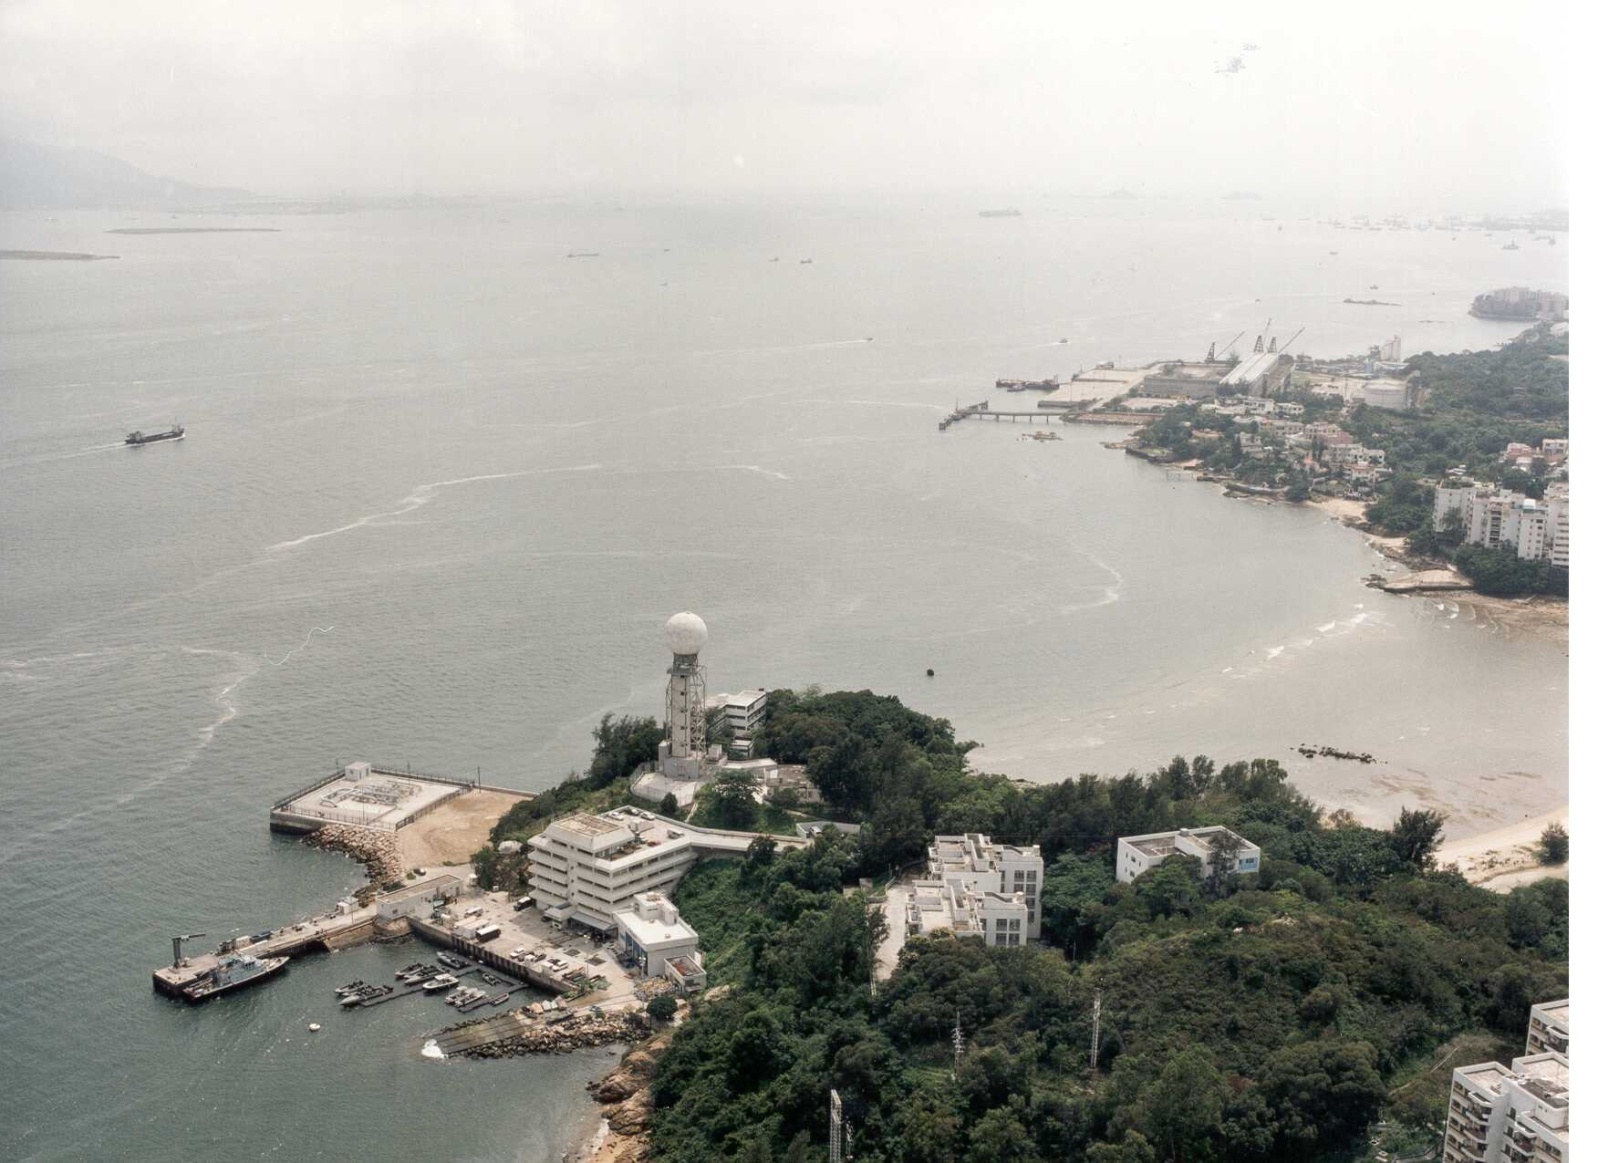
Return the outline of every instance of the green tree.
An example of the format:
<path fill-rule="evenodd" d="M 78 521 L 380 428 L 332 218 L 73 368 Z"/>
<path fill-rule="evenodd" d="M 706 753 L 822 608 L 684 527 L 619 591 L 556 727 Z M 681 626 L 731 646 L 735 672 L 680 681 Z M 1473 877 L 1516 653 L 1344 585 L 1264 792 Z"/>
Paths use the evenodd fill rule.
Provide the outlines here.
<path fill-rule="evenodd" d="M 675 995 L 668 993 L 653 996 L 646 1005 L 645 1009 L 649 1017 L 657 1021 L 666 1021 L 674 1016 L 678 1007 L 678 1001 Z"/>
<path fill-rule="evenodd" d="M 754 825 L 759 815 L 756 797 L 756 777 L 748 769 L 725 769 L 711 786 L 699 793 L 703 801 L 702 818 L 709 826 L 745 831 Z"/>
<path fill-rule="evenodd" d="M 661 814 L 670 818 L 677 818 L 679 810 L 679 804 L 675 794 L 668 792 L 660 802 L 659 809 Z"/>
<path fill-rule="evenodd" d="M 1090 956 L 1099 935 L 1097 925 L 1103 914 L 1102 902 L 1117 882 L 1103 860 L 1068 853 L 1061 856 L 1047 869 L 1040 893 L 1041 931 L 1046 938 L 1073 959 Z"/>
<path fill-rule="evenodd" d="M 1269 1057 L 1260 1076 L 1265 1098 L 1273 1111 L 1278 1127 L 1277 1159 L 1313 1159 L 1330 1149 L 1344 1147 L 1359 1138 L 1382 1107 L 1388 1093 L 1378 1072 L 1373 1048 L 1365 1042 L 1317 1041 L 1288 1047 Z"/>
<path fill-rule="evenodd" d="M 969 1136 L 969 1150 L 965 1157 L 979 1163 L 1026 1163 L 1039 1157 L 1026 1127 L 1016 1113 L 1008 1108 L 997 1108 L 987 1112 L 974 1125 Z"/>
<path fill-rule="evenodd" d="M 608 711 L 593 731 L 595 747 L 588 772 L 588 783 L 593 788 L 601 788 L 619 779 L 629 777 L 638 766 L 655 760 L 663 732 L 653 718 L 615 717 Z"/>
<path fill-rule="evenodd" d="M 1548 865 L 1562 864 L 1568 862 L 1569 836 L 1565 828 L 1560 823 L 1552 823 L 1542 832 L 1539 843 L 1539 856 L 1541 863 Z"/>
<path fill-rule="evenodd" d="M 1169 1060 L 1154 1083 L 1140 1094 L 1144 1110 L 1144 1125 L 1151 1138 L 1176 1163 L 1203 1156 L 1209 1139 L 1221 1129 L 1223 1106 L 1228 1093 L 1226 1081 L 1206 1051 L 1196 1046 Z"/>
<path fill-rule="evenodd" d="M 1441 841 L 1444 818 L 1437 810 L 1413 810 L 1402 808 L 1400 815 L 1389 833 L 1396 852 L 1402 861 L 1424 871 L 1433 867 L 1437 850 Z"/>

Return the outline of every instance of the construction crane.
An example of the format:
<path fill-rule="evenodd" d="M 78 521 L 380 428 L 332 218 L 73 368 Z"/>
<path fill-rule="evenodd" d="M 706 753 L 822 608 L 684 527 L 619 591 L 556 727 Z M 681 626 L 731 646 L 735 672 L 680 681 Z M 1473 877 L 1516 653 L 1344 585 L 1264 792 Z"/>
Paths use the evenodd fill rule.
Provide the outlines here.
<path fill-rule="evenodd" d="M 1242 330 L 1223 346 L 1221 349 L 1225 357 L 1227 352 L 1242 336 L 1245 332 Z M 1205 362 L 1216 362 L 1217 345 L 1213 343 L 1210 348 Z"/>
<path fill-rule="evenodd" d="M 1287 341 L 1278 349 L 1280 353 L 1286 353 L 1288 349 L 1303 333 L 1306 328 L 1302 327 Z"/>
<path fill-rule="evenodd" d="M 206 933 L 192 933 L 190 934 L 176 935 L 172 937 L 174 959 L 173 964 L 174 969 L 180 967 L 183 961 L 182 946 L 185 941 L 206 937 Z"/>
<path fill-rule="evenodd" d="M 1270 316 L 1262 333 L 1258 335 L 1253 349 L 1255 353 L 1264 353 L 1264 348 L 1265 336 L 1270 330 L 1272 320 Z"/>

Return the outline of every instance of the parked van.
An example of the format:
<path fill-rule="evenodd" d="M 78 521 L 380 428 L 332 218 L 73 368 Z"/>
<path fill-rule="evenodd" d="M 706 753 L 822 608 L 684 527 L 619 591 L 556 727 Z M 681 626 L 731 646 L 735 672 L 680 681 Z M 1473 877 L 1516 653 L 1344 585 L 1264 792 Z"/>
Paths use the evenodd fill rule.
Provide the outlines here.
<path fill-rule="evenodd" d="M 502 931 L 500 926 L 496 924 L 487 924 L 475 930 L 474 937 L 478 942 L 483 943 L 490 941 L 500 936 Z"/>

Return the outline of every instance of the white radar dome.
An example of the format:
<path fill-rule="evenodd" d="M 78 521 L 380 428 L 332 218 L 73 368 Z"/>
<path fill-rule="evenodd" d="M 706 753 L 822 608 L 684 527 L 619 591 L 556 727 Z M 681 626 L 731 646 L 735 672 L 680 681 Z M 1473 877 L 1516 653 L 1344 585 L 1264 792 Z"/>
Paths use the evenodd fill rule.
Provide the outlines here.
<path fill-rule="evenodd" d="M 672 616 L 665 624 L 665 633 L 668 646 L 675 655 L 697 655 L 708 641 L 708 632 L 705 622 L 696 614 L 689 612 L 681 612 Z"/>

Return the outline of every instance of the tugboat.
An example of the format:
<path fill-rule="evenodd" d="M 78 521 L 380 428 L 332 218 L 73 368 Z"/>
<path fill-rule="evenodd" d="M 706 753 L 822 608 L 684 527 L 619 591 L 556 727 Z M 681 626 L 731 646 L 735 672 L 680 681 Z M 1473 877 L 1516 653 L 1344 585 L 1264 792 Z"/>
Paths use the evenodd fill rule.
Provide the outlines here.
<path fill-rule="evenodd" d="M 256 958 L 246 954 L 235 953 L 222 956 L 217 965 L 180 990 L 187 1001 L 198 1002 L 263 981 L 283 971 L 289 960 L 285 957 Z"/>
<path fill-rule="evenodd" d="M 137 430 L 129 433 L 125 438 L 125 445 L 135 447 L 161 441 L 181 439 L 185 434 L 185 429 L 180 425 L 174 425 L 171 429 L 161 432 L 147 434 Z"/>

